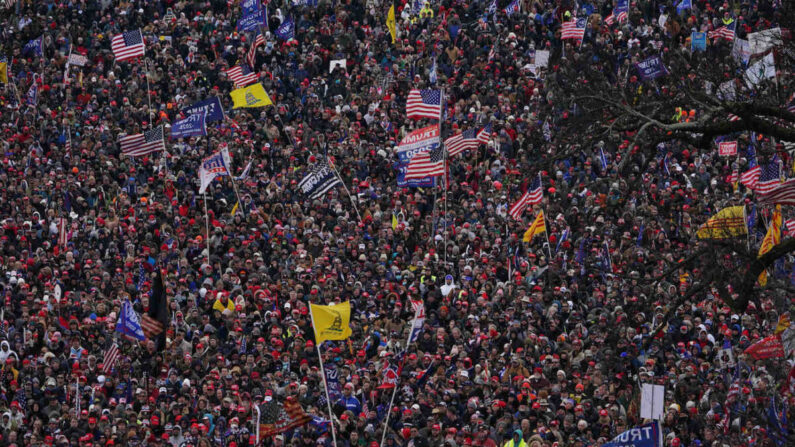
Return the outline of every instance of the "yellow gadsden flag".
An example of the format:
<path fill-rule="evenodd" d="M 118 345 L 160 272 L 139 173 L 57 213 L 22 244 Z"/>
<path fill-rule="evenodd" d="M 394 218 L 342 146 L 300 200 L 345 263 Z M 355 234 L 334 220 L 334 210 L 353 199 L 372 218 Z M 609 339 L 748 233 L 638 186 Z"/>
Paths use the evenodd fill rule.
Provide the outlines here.
<path fill-rule="evenodd" d="M 745 218 L 744 206 L 731 206 L 723 209 L 709 219 L 706 223 L 701 226 L 697 232 L 698 239 L 725 239 L 748 234 Z"/>
<path fill-rule="evenodd" d="M 386 24 L 390 33 L 393 45 L 396 41 L 396 27 L 395 10 L 394 1 L 390 7 L 386 20 Z"/>
<path fill-rule="evenodd" d="M 230 93 L 230 95 L 234 103 L 233 108 L 251 108 L 264 107 L 273 104 L 261 83 L 257 83 L 247 87 L 234 90 Z"/>
<path fill-rule="evenodd" d="M 310 304 L 310 309 L 313 326 L 315 334 L 315 340 L 318 345 L 327 340 L 343 340 L 348 338 L 352 333 L 349 325 L 351 311 L 350 302 L 347 301 L 336 305 L 320 305 Z"/>
<path fill-rule="evenodd" d="M 773 214 L 767 233 L 763 240 L 758 253 L 759 258 L 768 252 L 776 245 L 780 243 L 781 237 L 782 218 L 781 211 L 781 205 L 776 205 L 776 208 Z M 759 284 L 764 287 L 767 283 L 767 271 L 763 269 L 758 278 Z"/>
<path fill-rule="evenodd" d="M 0 60 L 0 83 L 7 84 L 8 82 L 8 78 L 7 73 L 8 69 L 8 65 L 6 60 Z"/>
<path fill-rule="evenodd" d="M 523 239 L 524 242 L 531 242 L 534 236 L 538 234 L 545 233 L 546 231 L 544 214 L 543 210 L 539 212 L 534 221 L 528 229 L 524 234 Z"/>

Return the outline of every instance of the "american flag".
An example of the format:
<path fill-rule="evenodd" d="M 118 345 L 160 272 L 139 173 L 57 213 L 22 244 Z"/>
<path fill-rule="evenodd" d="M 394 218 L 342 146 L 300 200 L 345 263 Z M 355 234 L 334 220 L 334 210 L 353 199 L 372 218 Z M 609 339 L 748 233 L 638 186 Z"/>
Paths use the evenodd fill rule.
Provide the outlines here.
<path fill-rule="evenodd" d="M 247 64 L 248 62 L 249 67 L 256 68 L 256 48 L 262 45 L 265 45 L 265 40 L 261 33 L 257 35 L 250 48 L 247 54 L 246 58 Z"/>
<path fill-rule="evenodd" d="M 450 157 L 457 155 L 467 150 L 477 150 L 479 144 L 486 142 L 487 144 L 491 131 L 484 128 L 476 132 L 476 129 L 470 129 L 448 138 L 444 142 L 445 148 L 446 148 Z"/>
<path fill-rule="evenodd" d="M 144 56 L 145 52 L 145 45 L 140 28 L 139 30 L 125 32 L 113 37 L 111 42 L 112 50 L 117 61 L 122 61 L 134 58 L 140 56 Z"/>
<path fill-rule="evenodd" d="M 58 243 L 60 247 L 65 247 L 68 241 L 67 222 L 66 218 L 61 217 L 59 222 L 58 231 Z"/>
<path fill-rule="evenodd" d="M 496 56 L 497 48 L 496 50 L 496 45 L 492 45 L 492 46 L 488 54 L 488 62 L 491 62 Z"/>
<path fill-rule="evenodd" d="M 441 146 L 431 150 L 418 153 L 411 159 L 407 167 L 405 175 L 405 180 L 416 179 L 421 179 L 426 177 L 443 175 L 445 171 L 444 150 Z"/>
<path fill-rule="evenodd" d="M 740 120 L 741 119 L 739 116 L 730 113 L 729 115 L 728 113 L 728 120 L 731 122 L 735 122 Z"/>
<path fill-rule="evenodd" d="M 543 194 L 540 178 L 537 177 L 530 186 L 527 191 L 509 210 L 509 215 L 515 219 L 519 219 L 527 207 L 531 205 L 539 204 L 542 200 Z"/>
<path fill-rule="evenodd" d="M 754 189 L 757 194 L 761 195 L 769 193 L 781 183 L 780 174 L 780 165 L 776 157 L 765 166 L 762 170 L 758 181 Z"/>
<path fill-rule="evenodd" d="M 576 18 L 569 21 L 563 23 L 561 30 L 562 30 L 561 39 L 571 39 L 582 40 L 584 37 L 587 22 L 587 18 L 583 17 L 584 18 Z"/>
<path fill-rule="evenodd" d="M 141 319 L 141 326 L 146 336 L 149 340 L 154 340 L 159 334 L 163 332 L 164 328 L 163 323 L 159 321 L 147 314 L 145 314 Z"/>
<path fill-rule="evenodd" d="M 424 90 L 412 89 L 409 94 L 407 100 L 407 117 L 411 119 L 429 118 L 434 119 L 441 119 L 441 90 Z"/>
<path fill-rule="evenodd" d="M 148 154 L 165 150 L 164 135 L 162 125 L 158 127 L 142 134 L 126 135 L 122 136 L 119 141 L 123 155 L 136 156 L 143 156 Z"/>
<path fill-rule="evenodd" d="M 244 87 L 248 85 L 252 84 L 258 81 L 258 77 L 257 73 L 251 71 L 248 66 L 244 65 L 239 65 L 225 71 L 231 80 L 232 80 L 236 87 Z"/>
<path fill-rule="evenodd" d="M 114 342 L 111 346 L 106 352 L 103 359 L 103 366 L 102 370 L 103 374 L 109 374 L 115 366 L 119 358 L 120 354 L 117 343 Z"/>
<path fill-rule="evenodd" d="M 613 10 L 609 16 L 605 19 L 605 23 L 609 26 L 616 22 L 620 23 L 627 19 L 628 15 L 628 0 L 619 0 L 618 4 Z"/>
<path fill-rule="evenodd" d="M 759 180 L 761 173 L 761 166 L 755 165 L 747 171 L 740 176 L 740 183 L 741 183 L 750 189 L 755 189 Z"/>
<path fill-rule="evenodd" d="M 723 26 L 713 31 L 708 32 L 708 38 L 722 38 L 726 40 L 733 41 L 735 37 L 736 21 L 734 21 L 728 26 Z"/>
<path fill-rule="evenodd" d="M 785 223 L 784 228 L 787 235 L 791 237 L 795 237 L 795 218 L 790 218 L 785 221 Z"/>
<path fill-rule="evenodd" d="M 738 182 L 739 178 L 739 169 L 735 166 L 731 174 L 728 179 L 729 184 L 734 184 Z"/>
<path fill-rule="evenodd" d="M 795 205 L 795 179 L 791 179 L 778 185 L 767 193 L 761 194 L 758 200 L 759 204 L 766 204 Z"/>

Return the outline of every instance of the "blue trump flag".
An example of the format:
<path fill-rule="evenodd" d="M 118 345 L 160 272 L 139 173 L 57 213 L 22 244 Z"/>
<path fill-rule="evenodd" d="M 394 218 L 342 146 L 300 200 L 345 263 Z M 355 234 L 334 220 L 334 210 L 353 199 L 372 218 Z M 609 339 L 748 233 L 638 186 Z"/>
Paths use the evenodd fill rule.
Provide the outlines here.
<path fill-rule="evenodd" d="M 141 326 L 139 317 L 133 309 L 131 304 L 129 301 L 125 301 L 122 306 L 115 330 L 123 334 L 138 340 L 145 340 L 145 336 Z"/>
<path fill-rule="evenodd" d="M 257 11 L 255 13 L 243 16 L 237 23 L 237 31 L 254 31 L 267 24 L 267 16 L 266 12 L 262 11 Z"/>
<path fill-rule="evenodd" d="M 706 45 L 707 33 L 703 32 L 692 32 L 691 35 L 691 52 L 700 51 L 706 51 Z"/>
<path fill-rule="evenodd" d="M 635 66 L 641 78 L 645 81 L 649 81 L 669 73 L 663 62 L 659 56 L 653 56 L 635 64 Z"/>
<path fill-rule="evenodd" d="M 26 103 L 35 107 L 37 105 L 38 97 L 38 86 L 34 79 L 34 82 L 29 89 L 26 96 Z"/>
<path fill-rule="evenodd" d="M 35 54 L 37 56 L 43 56 L 43 36 L 41 36 L 28 42 L 23 49 L 22 52 L 23 55 Z"/>
<path fill-rule="evenodd" d="M 293 19 L 289 18 L 282 23 L 276 30 L 275 33 L 277 37 L 283 40 L 290 40 L 294 38 L 295 32 L 295 27 Z"/>
<path fill-rule="evenodd" d="M 221 102 L 218 97 L 212 97 L 196 103 L 195 103 L 184 109 L 181 111 L 186 115 L 201 114 L 206 112 L 205 122 L 208 123 L 218 121 L 223 121 L 225 117 Z"/>
<path fill-rule="evenodd" d="M 242 10 L 242 14 L 244 17 L 250 15 L 255 14 L 260 11 L 260 0 L 242 0 L 240 4 Z"/>
<path fill-rule="evenodd" d="M 608 443 L 602 445 L 602 447 L 662 447 L 662 434 L 660 429 L 659 420 L 654 422 L 630 429 L 617 435 L 613 440 Z"/>
<path fill-rule="evenodd" d="M 676 5 L 677 14 L 682 14 L 685 10 L 692 9 L 692 0 L 681 0 L 677 6 Z"/>
<path fill-rule="evenodd" d="M 170 139 L 184 138 L 196 136 L 202 136 L 207 135 L 206 124 L 206 111 L 199 114 L 193 114 L 182 120 L 175 122 L 171 128 Z"/>

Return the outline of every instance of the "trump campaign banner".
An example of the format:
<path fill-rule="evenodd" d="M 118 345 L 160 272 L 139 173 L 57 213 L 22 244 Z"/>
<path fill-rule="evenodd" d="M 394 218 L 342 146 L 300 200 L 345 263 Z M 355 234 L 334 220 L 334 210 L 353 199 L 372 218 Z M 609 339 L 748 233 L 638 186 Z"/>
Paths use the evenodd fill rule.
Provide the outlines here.
<path fill-rule="evenodd" d="M 757 360 L 772 358 L 780 358 L 785 356 L 784 348 L 780 334 L 774 334 L 763 339 L 753 344 L 746 349 L 745 353 Z"/>
<path fill-rule="evenodd" d="M 189 115 L 199 114 L 206 112 L 205 122 L 207 123 L 224 120 L 225 116 L 221 103 L 220 98 L 216 97 L 212 97 L 193 104 L 182 110 L 182 114 Z"/>
<path fill-rule="evenodd" d="M 737 154 L 737 141 L 728 141 L 726 142 L 720 142 L 718 146 L 719 146 L 719 156 L 732 156 Z"/>
<path fill-rule="evenodd" d="M 630 429 L 618 435 L 611 441 L 601 446 L 603 447 L 662 447 L 662 433 L 660 429 L 660 425 L 658 421 L 654 422 Z"/>
<path fill-rule="evenodd" d="M 203 113 L 191 115 L 184 119 L 174 123 L 171 128 L 170 139 L 186 138 L 190 137 L 207 135 L 206 124 L 206 112 Z"/>
<path fill-rule="evenodd" d="M 641 78 L 645 81 L 649 81 L 668 74 L 668 71 L 663 62 L 659 56 L 654 56 L 635 64 L 635 66 Z"/>
<path fill-rule="evenodd" d="M 406 170 L 412 158 L 422 152 L 426 152 L 438 148 L 440 144 L 440 135 L 438 126 L 430 126 L 413 131 L 405 136 L 398 145 L 398 162 L 392 166 L 398 170 L 397 177 L 397 181 L 398 187 L 431 187 L 435 185 L 435 177 L 431 176 L 418 179 L 405 179 Z"/>
<path fill-rule="evenodd" d="M 706 51 L 707 33 L 705 32 L 691 32 L 691 52 L 700 51 Z"/>
<path fill-rule="evenodd" d="M 264 11 L 257 11 L 250 14 L 244 16 L 238 20 L 237 24 L 237 28 L 238 32 L 249 31 L 255 31 L 266 24 L 267 20 Z"/>
<path fill-rule="evenodd" d="M 221 152 L 217 152 L 212 155 L 204 159 L 199 169 L 200 187 L 199 193 L 203 194 L 209 185 L 216 177 L 229 176 L 229 170 L 227 165 Z"/>

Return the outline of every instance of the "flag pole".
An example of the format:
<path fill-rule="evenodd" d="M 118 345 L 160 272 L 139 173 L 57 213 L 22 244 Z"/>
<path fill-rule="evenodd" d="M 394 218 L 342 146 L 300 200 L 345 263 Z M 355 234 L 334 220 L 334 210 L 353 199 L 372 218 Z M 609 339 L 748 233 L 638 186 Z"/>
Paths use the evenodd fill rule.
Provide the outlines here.
<path fill-rule="evenodd" d="M 326 398 L 333 441 L 333 446 L 337 447 L 336 438 L 336 433 L 334 421 L 334 416 L 332 409 L 328 391 L 326 378 L 320 346 L 322 343 L 317 340 L 316 336 L 316 341 L 315 345 L 317 350 L 319 360 L 321 375 L 323 382 L 324 390 Z M 316 328 L 312 310 L 310 305 L 310 318 L 313 330 Z"/>
<path fill-rule="evenodd" d="M 585 36 L 585 33 L 587 29 L 589 19 L 591 18 L 590 17 L 586 18 L 585 27 L 585 28 L 583 31 L 583 37 L 580 41 L 579 48 L 581 50 L 584 40 Z"/>
<path fill-rule="evenodd" d="M 326 159 L 329 165 L 330 166 L 345 190 L 353 206 L 358 218 L 361 223 L 362 221 L 361 216 L 355 202 L 347 186 L 336 169 L 336 168 L 329 158 L 326 153 Z"/>
<path fill-rule="evenodd" d="M 397 391 L 400 377 L 399 373 L 396 378 L 395 387 L 394 385 L 393 391 L 387 411 L 384 428 L 380 445 L 380 447 L 383 447 L 385 442 L 387 430 L 388 430 L 388 421 L 391 414 L 391 411 Z M 417 312 L 415 309 L 415 315 L 410 325 L 408 334 L 404 348 L 404 352 L 407 352 L 411 339 L 414 327 L 414 322 L 417 317 Z"/>
<path fill-rule="evenodd" d="M 260 430 L 261 410 L 259 409 L 259 405 L 252 405 L 253 409 L 256 410 L 257 415 L 255 431 L 255 445 L 259 447 L 260 437 Z"/>
<path fill-rule="evenodd" d="M 206 236 L 206 244 L 208 253 L 207 254 L 207 263 L 212 267 L 210 260 L 210 243 L 209 238 L 210 240 L 209 231 L 209 217 L 207 207 L 207 203 L 206 192 L 204 192 L 203 197 L 205 212 Z"/>
<path fill-rule="evenodd" d="M 151 96 L 151 92 L 149 76 L 148 60 L 144 57 L 145 70 L 145 74 L 147 83 L 147 96 L 149 112 L 149 129 L 152 130 L 152 115 Z"/>
<path fill-rule="evenodd" d="M 551 244 L 549 238 L 549 228 L 547 224 L 547 215 L 546 208 L 543 208 L 544 214 L 545 235 L 547 242 L 547 246 L 549 257 L 548 266 L 552 261 Z M 543 185 L 540 171 L 538 174 L 539 185 L 542 190 L 542 201 L 543 199 Z"/>
<path fill-rule="evenodd" d="M 239 193 L 238 189 L 236 185 L 235 178 L 232 172 L 231 171 L 231 166 L 226 166 L 227 170 L 229 174 L 230 180 L 233 186 L 233 189 L 235 193 L 238 203 L 238 204 L 242 205 L 242 201 L 239 195 Z M 244 217 L 246 217 L 246 215 L 245 211 L 242 206 L 239 206 Z M 230 158 L 230 162 L 229 164 L 231 165 L 231 156 Z M 222 154 L 222 158 L 224 158 L 223 153 Z M 228 154 L 228 150 L 227 148 L 227 152 Z"/>
<path fill-rule="evenodd" d="M 444 141 L 442 138 L 442 129 L 444 109 L 444 88 L 442 88 L 440 94 L 440 105 L 439 128 L 440 145 L 443 153 L 444 187 L 444 221 L 442 229 L 444 238 L 444 258 L 445 268 L 447 268 L 447 229 L 448 223 L 447 196 L 449 177 L 448 179 L 447 151 L 444 145 Z"/>

